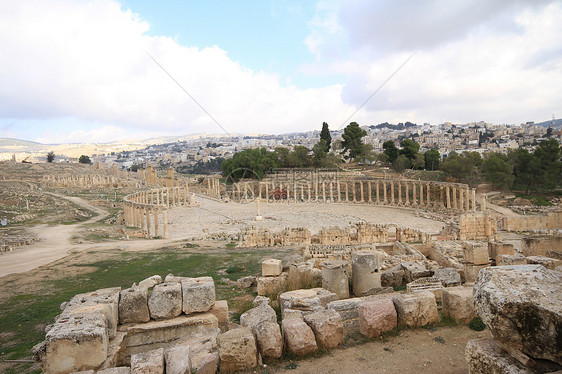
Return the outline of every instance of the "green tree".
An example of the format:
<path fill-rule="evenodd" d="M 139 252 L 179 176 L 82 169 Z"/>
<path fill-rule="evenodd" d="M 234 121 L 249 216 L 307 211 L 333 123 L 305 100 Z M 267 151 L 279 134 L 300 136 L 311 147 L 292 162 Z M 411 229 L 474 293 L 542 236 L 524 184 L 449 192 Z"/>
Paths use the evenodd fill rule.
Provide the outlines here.
<path fill-rule="evenodd" d="M 411 164 L 414 159 L 415 159 L 419 151 L 420 145 L 414 141 L 410 139 L 405 139 L 401 141 L 400 145 L 402 148 L 399 152 L 399 153 L 405 155 L 409 160 Z"/>
<path fill-rule="evenodd" d="M 398 172 L 403 172 L 405 169 L 410 168 L 410 160 L 404 155 L 399 155 L 393 164 L 393 169 Z"/>
<path fill-rule="evenodd" d="M 81 155 L 79 158 L 79 163 L 84 164 L 91 164 L 91 160 L 90 160 L 89 156 L 85 155 Z"/>
<path fill-rule="evenodd" d="M 312 165 L 312 160 L 309 154 L 310 150 L 306 147 L 301 145 L 296 145 L 292 151 L 288 154 L 287 159 L 288 164 L 285 167 L 296 168 L 308 167 Z"/>
<path fill-rule="evenodd" d="M 324 123 L 323 121 L 322 128 L 320 135 L 320 140 L 325 140 L 326 147 L 325 152 L 329 152 L 331 148 L 332 137 L 331 136 L 328 125 L 325 121 Z"/>
<path fill-rule="evenodd" d="M 509 152 L 508 157 L 513 167 L 514 180 L 513 187 L 517 189 L 524 189 L 527 195 L 531 190 L 535 189 L 539 168 L 538 161 L 536 157 L 526 149 L 522 148 L 517 149 Z"/>
<path fill-rule="evenodd" d="M 424 153 L 425 169 L 428 170 L 438 170 L 440 166 L 440 154 L 438 150 L 436 149 L 433 149 L 429 150 Z"/>
<path fill-rule="evenodd" d="M 342 144 L 343 148 L 343 153 L 349 152 L 346 157 L 353 160 L 357 157 L 365 154 L 365 147 L 362 138 L 367 135 L 366 131 L 362 129 L 356 122 L 352 122 L 344 129 L 344 133 L 342 135 L 343 140 Z"/>
<path fill-rule="evenodd" d="M 504 190 L 510 189 L 513 183 L 514 178 L 513 175 L 513 165 L 509 162 L 508 157 L 500 153 L 494 152 L 487 155 L 482 165 L 482 173 L 486 181 L 491 182 L 494 187 L 496 186 Z"/>
<path fill-rule="evenodd" d="M 388 162 L 393 163 L 397 159 L 399 155 L 399 151 L 392 140 L 388 140 L 383 143 L 383 151 L 387 156 Z"/>
<path fill-rule="evenodd" d="M 278 161 L 277 156 L 274 152 L 270 152 L 263 148 L 255 148 L 251 149 L 247 149 L 236 153 L 233 157 L 222 162 L 221 167 L 223 177 L 227 178 L 227 182 L 236 182 L 243 178 L 247 178 L 262 179 L 268 170 L 278 166 Z"/>
<path fill-rule="evenodd" d="M 55 153 L 53 151 L 49 151 L 51 152 L 48 152 L 47 157 L 47 161 L 48 163 L 52 163 L 54 161 L 55 157 Z"/>
<path fill-rule="evenodd" d="M 328 155 L 326 151 L 325 151 L 327 147 L 325 139 L 320 139 L 320 141 L 312 148 L 313 156 L 313 166 L 319 168 L 326 167 L 328 163 L 327 156 Z"/>
<path fill-rule="evenodd" d="M 442 170 L 451 177 L 462 182 L 473 184 L 477 182 L 480 178 L 480 167 L 482 164 L 482 158 L 478 152 L 464 152 L 460 155 L 453 150 L 444 161 L 442 165 Z"/>
<path fill-rule="evenodd" d="M 536 178 L 536 182 L 539 189 L 547 190 L 556 187 L 561 181 L 562 166 L 560 158 L 561 154 L 560 146 L 557 140 L 551 137 L 550 139 L 541 141 L 539 145 L 535 150 L 533 154 L 537 161 L 538 167 Z"/>
<path fill-rule="evenodd" d="M 425 161 L 424 156 L 423 154 L 418 153 L 414 156 L 416 157 L 412 160 L 411 161 L 411 165 L 412 169 L 420 170 L 424 169 L 425 165 Z"/>

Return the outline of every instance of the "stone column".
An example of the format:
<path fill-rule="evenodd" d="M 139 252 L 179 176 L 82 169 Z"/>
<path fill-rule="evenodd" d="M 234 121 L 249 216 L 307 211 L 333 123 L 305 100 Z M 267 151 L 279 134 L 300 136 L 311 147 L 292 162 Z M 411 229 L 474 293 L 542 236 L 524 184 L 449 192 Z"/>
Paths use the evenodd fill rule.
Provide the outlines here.
<path fill-rule="evenodd" d="M 459 191 L 459 205 L 460 209 L 464 211 L 465 210 L 464 201 L 464 188 L 460 188 Z"/>
<path fill-rule="evenodd" d="M 354 180 L 352 183 L 353 200 L 354 203 L 357 202 L 356 186 L 356 182 Z"/>
<path fill-rule="evenodd" d="M 331 180 L 329 183 L 329 191 L 330 203 L 334 203 L 333 192 L 333 183 Z"/>
<path fill-rule="evenodd" d="M 473 212 L 476 212 L 476 189 L 472 189 L 472 208 Z"/>
<path fill-rule="evenodd" d="M 146 232 L 149 237 L 153 236 L 151 234 L 150 214 L 150 210 L 149 208 L 145 208 L 146 220 L 146 227 L 147 225 Z"/>
<path fill-rule="evenodd" d="M 400 181 L 396 183 L 398 183 L 398 204 L 401 205 L 402 203 L 402 184 Z"/>
<path fill-rule="evenodd" d="M 419 185 L 414 182 L 412 186 L 413 190 L 413 203 L 414 205 L 418 205 L 417 197 L 416 194 L 417 190 L 416 186 L 418 186 Z"/>
<path fill-rule="evenodd" d="M 168 218 L 167 211 L 165 208 L 163 211 L 163 225 L 164 229 L 163 236 L 164 238 L 168 238 L 169 237 L 168 230 Z"/>
<path fill-rule="evenodd" d="M 448 185 L 446 185 L 446 203 L 447 209 L 450 209 L 451 207 L 451 201 L 450 190 L 450 186 Z"/>
<path fill-rule="evenodd" d="M 426 188 L 426 195 L 427 193 L 426 200 L 426 204 L 428 207 L 431 206 L 431 183 L 427 183 Z"/>
<path fill-rule="evenodd" d="M 166 188 L 166 204 L 169 208 L 170 204 L 170 190 L 167 186 Z"/>
<path fill-rule="evenodd" d="M 374 288 L 381 288 L 381 275 L 379 267 L 378 258 L 377 254 L 371 251 L 356 251 L 352 253 L 352 284 L 353 294 L 358 297 L 364 292 Z"/>
<path fill-rule="evenodd" d="M 348 202 L 349 200 L 349 191 L 348 187 L 349 181 L 346 181 L 345 184 L 345 201 Z"/>
<path fill-rule="evenodd" d="M 409 199 L 409 183 L 407 182 L 405 182 L 405 204 L 408 205 L 410 204 Z"/>
<path fill-rule="evenodd" d="M 304 187 L 302 183 L 300 185 L 300 197 L 301 201 L 305 202 L 303 201 L 305 201 L 304 194 Z"/>
<path fill-rule="evenodd" d="M 387 188 L 386 181 L 384 181 L 383 184 L 383 201 L 385 205 L 387 202 Z"/>
<path fill-rule="evenodd" d="M 337 201 L 338 203 L 341 202 L 341 187 L 339 179 L 336 183 L 337 185 Z"/>
<path fill-rule="evenodd" d="M 314 181 L 315 195 L 315 201 L 318 201 L 319 189 L 318 181 L 316 180 Z"/>
<path fill-rule="evenodd" d="M 310 182 L 307 182 L 307 194 L 308 202 L 312 201 L 311 200 L 311 186 Z"/>
<path fill-rule="evenodd" d="M 364 193 L 364 185 L 363 181 L 361 181 L 359 182 L 360 188 L 360 193 L 361 203 L 364 203 L 365 202 Z"/>
<path fill-rule="evenodd" d="M 269 182 L 266 182 L 265 185 L 265 196 L 266 194 L 265 198 L 268 199 L 265 201 L 269 201 Z"/>
<path fill-rule="evenodd" d="M 457 188 L 456 186 L 452 186 L 453 198 L 453 207 L 454 209 L 458 209 L 457 200 Z"/>
<path fill-rule="evenodd" d="M 470 210 L 470 191 L 469 187 L 466 187 L 465 192 L 465 210 L 468 211 Z"/>
<path fill-rule="evenodd" d="M 154 222 L 154 236 L 159 236 L 159 221 L 158 212 L 158 208 L 156 208 L 153 210 Z"/>
<path fill-rule="evenodd" d="M 391 181 L 390 184 L 391 203 L 393 206 L 394 204 L 394 200 L 395 202 L 394 195 L 394 181 Z"/>
<path fill-rule="evenodd" d="M 375 187 L 376 189 L 376 202 L 379 203 L 380 201 L 379 186 L 379 182 L 377 179 Z"/>
<path fill-rule="evenodd" d="M 481 209 L 484 213 L 487 209 L 487 196 L 484 192 L 481 196 L 482 196 L 481 201 L 482 199 L 481 205 Z"/>
<path fill-rule="evenodd" d="M 325 202 L 326 202 L 326 186 L 325 181 L 322 181 L 322 201 Z"/>
<path fill-rule="evenodd" d="M 144 209 L 143 209 L 139 207 L 140 218 L 140 222 L 141 228 L 143 232 L 146 232 L 146 222 Z"/>

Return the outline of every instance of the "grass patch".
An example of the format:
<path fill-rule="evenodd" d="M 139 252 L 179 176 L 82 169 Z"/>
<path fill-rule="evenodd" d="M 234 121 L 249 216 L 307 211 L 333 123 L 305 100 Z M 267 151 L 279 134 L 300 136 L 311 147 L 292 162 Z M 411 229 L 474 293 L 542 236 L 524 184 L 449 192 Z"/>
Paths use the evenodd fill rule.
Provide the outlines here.
<path fill-rule="evenodd" d="M 481 318 L 477 317 L 475 317 L 468 323 L 469 328 L 475 331 L 483 331 L 486 327 Z"/>
<path fill-rule="evenodd" d="M 516 197 L 527 199 L 531 201 L 535 206 L 552 206 L 553 204 L 545 198 L 541 196 L 531 195 L 516 194 Z"/>
<path fill-rule="evenodd" d="M 393 289 L 395 292 L 402 291 L 406 290 L 406 286 L 405 285 L 403 286 L 394 286 Z"/>
<path fill-rule="evenodd" d="M 231 242 L 225 245 L 227 246 L 225 247 L 230 248 L 235 248 L 237 244 L 233 242 Z"/>
<path fill-rule="evenodd" d="M 458 322 L 448 316 L 447 316 L 440 318 L 440 321 L 437 325 L 437 326 L 442 327 L 453 327 L 458 326 Z"/>

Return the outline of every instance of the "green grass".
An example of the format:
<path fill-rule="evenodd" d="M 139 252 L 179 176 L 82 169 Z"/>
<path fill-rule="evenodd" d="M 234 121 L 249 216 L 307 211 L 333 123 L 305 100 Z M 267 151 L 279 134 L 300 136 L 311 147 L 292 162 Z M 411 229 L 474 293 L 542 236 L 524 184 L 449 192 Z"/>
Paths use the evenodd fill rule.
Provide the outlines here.
<path fill-rule="evenodd" d="M 468 323 L 469 328 L 475 331 L 483 331 L 486 327 L 486 326 L 483 321 L 479 317 L 475 317 Z"/>
<path fill-rule="evenodd" d="M 552 206 L 553 204 L 545 198 L 541 196 L 530 195 L 516 194 L 516 197 L 527 199 L 531 201 L 535 206 Z"/>
<path fill-rule="evenodd" d="M 157 274 L 163 277 L 170 273 L 179 276 L 212 276 L 216 282 L 217 300 L 225 299 L 229 301 L 229 308 L 234 309 L 240 307 L 233 298 L 250 292 L 219 284 L 220 275 L 217 275 L 217 270 L 229 267 L 237 267 L 238 272 L 228 275 L 235 277 L 259 274 L 262 258 L 277 254 L 280 250 L 258 250 L 214 251 L 207 253 L 195 253 L 166 248 L 153 252 L 123 252 L 112 254 L 106 260 L 94 262 L 83 262 L 75 267 L 95 267 L 93 272 L 71 276 L 62 279 L 37 281 L 41 285 L 35 294 L 17 294 L 0 304 L 0 336 L 1 358 L 6 359 L 18 359 L 31 357 L 31 347 L 45 339 L 44 327 L 52 322 L 60 312 L 59 304 L 72 298 L 75 294 L 92 291 L 102 288 L 119 286 L 125 288 L 150 276 Z M 19 366 L 17 372 L 28 373 Z"/>

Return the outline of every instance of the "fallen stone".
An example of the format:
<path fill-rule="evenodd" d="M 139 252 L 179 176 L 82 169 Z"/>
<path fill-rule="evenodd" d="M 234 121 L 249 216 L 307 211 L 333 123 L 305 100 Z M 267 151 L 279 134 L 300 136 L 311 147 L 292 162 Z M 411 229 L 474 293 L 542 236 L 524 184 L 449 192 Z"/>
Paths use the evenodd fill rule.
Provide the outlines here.
<path fill-rule="evenodd" d="M 185 279 L 189 279 L 189 277 L 174 276 L 173 274 L 169 274 L 165 277 L 164 282 L 165 283 L 181 283 L 181 281 Z"/>
<path fill-rule="evenodd" d="M 386 272 L 381 273 L 381 285 L 384 287 L 399 287 L 404 284 L 404 280 L 405 272 L 399 264 Z"/>
<path fill-rule="evenodd" d="M 228 304 L 226 300 L 220 300 L 215 302 L 214 306 L 208 311 L 216 316 L 218 320 L 219 326 L 222 332 L 228 331 L 229 319 L 229 313 Z"/>
<path fill-rule="evenodd" d="M 450 317 L 454 320 L 461 323 L 469 323 L 476 315 L 474 305 L 472 288 L 460 286 L 456 287 L 451 287 L 443 290 L 443 315 Z"/>
<path fill-rule="evenodd" d="M 534 370 L 525 367 L 505 351 L 501 347 L 497 342 L 492 339 L 486 338 L 476 339 L 468 341 L 465 351 L 465 358 L 468 364 L 470 374 L 537 374 Z"/>
<path fill-rule="evenodd" d="M 151 288 L 163 282 L 162 279 L 163 278 L 159 275 L 154 275 L 150 277 L 143 280 L 144 281 L 139 282 L 138 286 L 141 287 Z"/>
<path fill-rule="evenodd" d="M 120 291 L 119 310 L 119 324 L 147 322 L 150 320 L 150 316 L 148 306 L 148 289 L 144 287 L 134 287 Z"/>
<path fill-rule="evenodd" d="M 213 279 L 210 277 L 201 277 L 197 278 L 192 278 L 181 280 L 183 303 L 182 309 L 185 314 L 190 314 L 196 312 L 205 312 L 212 308 L 215 303 L 215 287 Z"/>
<path fill-rule="evenodd" d="M 98 369 L 97 374 L 130 374 L 130 367 L 113 367 L 115 368 L 110 368 L 99 370 Z"/>
<path fill-rule="evenodd" d="M 191 353 L 189 345 L 180 345 L 169 348 L 165 351 L 165 358 L 166 374 L 192 374 Z"/>
<path fill-rule="evenodd" d="M 493 337 L 501 343 L 514 348 L 533 358 L 544 359 L 562 364 L 562 351 L 559 346 L 562 339 L 562 283 L 558 272 L 549 270 L 540 265 L 522 265 L 518 266 L 500 266 L 482 269 L 474 286 L 474 300 L 476 312 L 490 329 Z"/>
<path fill-rule="evenodd" d="M 490 258 L 495 259 L 500 255 L 514 255 L 515 253 L 513 244 L 504 243 L 500 242 L 489 242 L 488 245 L 488 254 Z"/>
<path fill-rule="evenodd" d="M 464 268 L 465 281 L 469 283 L 471 282 L 475 282 L 476 279 L 478 275 L 481 270 L 490 266 L 490 265 L 487 264 L 483 265 L 476 265 L 468 263 L 464 264 Z"/>
<path fill-rule="evenodd" d="M 250 328 L 243 327 L 221 334 L 217 338 L 217 342 L 221 373 L 233 373 L 254 368 L 257 364 L 257 349 L 254 336 Z"/>
<path fill-rule="evenodd" d="M 327 309 L 305 315 L 304 320 L 314 333 L 314 334 L 318 348 L 325 350 L 329 350 L 343 345 L 344 341 L 343 324 L 341 317 L 337 312 L 331 309 Z"/>
<path fill-rule="evenodd" d="M 283 318 L 285 318 L 285 309 L 301 310 L 305 314 L 324 309 L 327 304 L 332 301 L 338 300 L 340 298 L 334 293 L 321 288 L 314 288 L 312 289 L 302 289 L 285 292 L 279 295 L 279 299 L 280 307 Z"/>
<path fill-rule="evenodd" d="M 433 277 L 441 281 L 442 285 L 445 287 L 449 287 L 461 285 L 461 277 L 458 271 L 454 268 L 440 268 L 435 270 Z"/>
<path fill-rule="evenodd" d="M 496 258 L 496 266 L 515 265 L 523 265 L 527 264 L 525 256 L 521 254 L 516 254 L 514 255 L 498 255 Z"/>
<path fill-rule="evenodd" d="M 365 336 L 369 338 L 377 337 L 393 329 L 397 326 L 397 313 L 393 301 L 390 299 L 382 299 L 373 301 L 361 302 L 358 307 L 360 332 Z"/>
<path fill-rule="evenodd" d="M 298 356 L 303 356 L 317 351 L 318 348 L 313 330 L 302 320 L 293 318 L 291 319 L 284 319 L 282 322 L 282 328 L 285 345 L 288 352 Z"/>
<path fill-rule="evenodd" d="M 279 276 L 259 277 L 257 280 L 257 289 L 258 295 L 270 297 L 272 300 L 276 300 L 279 294 L 284 293 L 287 289 L 287 273 L 283 273 Z"/>
<path fill-rule="evenodd" d="M 435 296 L 433 293 L 427 291 L 408 294 L 401 294 L 397 295 L 392 298 L 397 312 L 398 320 L 398 324 L 401 326 L 416 327 L 437 323 L 439 318 Z"/>
<path fill-rule="evenodd" d="M 256 307 L 257 307 L 263 304 L 270 306 L 271 302 L 271 300 L 267 297 L 257 295 L 253 301 L 253 306 Z"/>
<path fill-rule="evenodd" d="M 164 319 L 178 317 L 182 311 L 182 289 L 180 284 L 176 283 L 163 283 L 155 286 L 148 300 L 148 305 L 151 319 Z"/>
<path fill-rule="evenodd" d="M 256 277 L 252 276 L 246 276 L 248 277 L 239 278 L 236 282 L 237 287 L 242 289 L 246 289 L 251 288 L 255 283 L 256 285 Z"/>
<path fill-rule="evenodd" d="M 95 369 L 104 362 L 107 356 L 109 337 L 108 339 L 107 321 L 104 315 L 100 313 L 92 313 L 94 314 L 71 315 L 68 319 L 58 320 L 46 335 L 43 365 L 43 370 L 47 373 L 66 373 L 84 370 Z"/>
<path fill-rule="evenodd" d="M 266 277 L 267 276 L 277 276 L 281 275 L 283 268 L 282 261 L 277 259 L 270 259 L 262 261 L 262 276 Z"/>
<path fill-rule="evenodd" d="M 245 327 L 249 327 L 252 331 L 260 324 L 264 322 L 270 322 L 277 323 L 277 316 L 275 310 L 271 307 L 267 305 L 262 305 L 251 309 L 243 313 L 240 317 L 240 325 Z"/>
<path fill-rule="evenodd" d="M 280 358 L 283 352 L 283 340 L 279 325 L 273 322 L 263 322 L 255 327 L 254 332 L 256 339 L 259 352 L 263 358 Z"/>
<path fill-rule="evenodd" d="M 429 277 L 432 275 L 431 271 L 427 270 L 425 266 L 421 264 L 410 261 L 404 261 L 400 264 L 404 272 L 404 280 L 407 284 L 419 278 L 425 277 Z"/>
<path fill-rule="evenodd" d="M 131 357 L 131 374 L 165 374 L 164 350 L 161 348 L 150 351 L 136 354 Z"/>
<path fill-rule="evenodd" d="M 479 242 L 463 242 L 462 244 L 463 250 L 464 260 L 470 263 L 477 265 L 481 265 L 489 263 L 488 253 L 488 249 L 486 244 Z"/>
<path fill-rule="evenodd" d="M 528 256 L 525 261 L 529 264 L 536 264 L 541 265 L 551 270 L 555 270 L 556 267 L 562 265 L 562 260 L 548 257 L 544 256 Z"/>
<path fill-rule="evenodd" d="M 294 318 L 298 319 L 303 320 L 304 316 L 303 312 L 299 310 L 290 309 L 286 308 L 283 313 L 283 319 L 289 319 Z"/>

